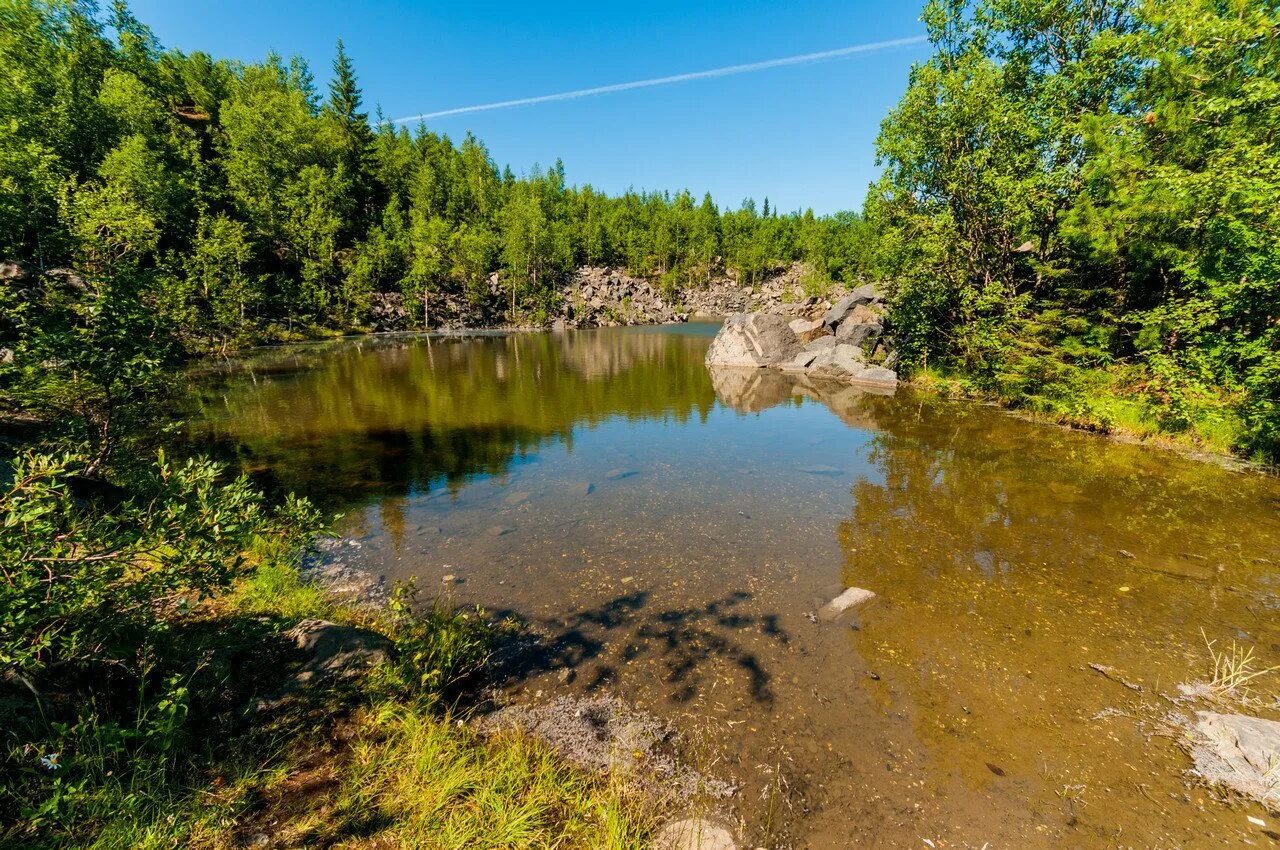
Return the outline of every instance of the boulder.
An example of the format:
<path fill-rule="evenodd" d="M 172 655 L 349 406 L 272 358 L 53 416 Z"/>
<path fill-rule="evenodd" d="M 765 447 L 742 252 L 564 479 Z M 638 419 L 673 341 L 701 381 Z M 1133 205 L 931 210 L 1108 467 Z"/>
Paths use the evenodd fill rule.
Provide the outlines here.
<path fill-rule="evenodd" d="M 853 310 L 860 302 L 856 295 L 849 295 L 840 299 L 827 311 L 822 320 L 827 328 L 834 330 Z"/>
<path fill-rule="evenodd" d="M 883 326 L 878 322 L 855 322 L 850 319 L 846 319 L 838 325 L 834 338 L 842 342 L 865 348 L 873 348 L 883 330 Z"/>
<path fill-rule="evenodd" d="M 817 377 L 890 387 L 897 387 L 897 374 L 885 368 L 866 364 L 864 351 L 857 346 L 846 343 L 838 343 L 831 349 L 820 353 L 809 365 L 810 373 Z"/>
<path fill-rule="evenodd" d="M 799 341 L 784 316 L 769 313 L 737 314 L 729 316 L 710 346 L 705 361 L 707 365 L 752 366 L 759 367 L 780 364 L 794 357 L 800 346 Z"/>
<path fill-rule="evenodd" d="M 834 304 L 824 316 L 823 320 L 827 327 L 833 329 L 854 311 L 859 305 L 879 304 L 883 299 L 870 283 L 857 288 Z"/>
<path fill-rule="evenodd" d="M 1280 765 L 1280 722 L 1239 714 L 1223 714 L 1199 711 L 1192 738 L 1192 754 L 1195 764 L 1194 771 L 1205 780 L 1225 786 L 1244 796 L 1280 811 L 1280 798 L 1276 797 L 1275 765 Z"/>
<path fill-rule="evenodd" d="M 282 635 L 307 658 L 302 670 L 293 677 L 292 686 L 296 687 L 327 679 L 351 677 L 370 667 L 390 660 L 393 644 L 387 637 L 375 631 L 355 626 L 342 625 L 319 619 L 307 619 Z"/>
<path fill-rule="evenodd" d="M 8 348 L 0 348 L 0 364 L 10 364 L 14 362 L 14 351 Z"/>

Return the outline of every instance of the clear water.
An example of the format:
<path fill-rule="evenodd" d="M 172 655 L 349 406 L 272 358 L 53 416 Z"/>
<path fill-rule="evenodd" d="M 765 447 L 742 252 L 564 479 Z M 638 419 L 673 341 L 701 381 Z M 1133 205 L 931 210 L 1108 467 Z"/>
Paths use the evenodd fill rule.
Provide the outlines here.
<path fill-rule="evenodd" d="M 714 325 L 537 334 L 364 340 L 273 350 L 203 376 L 192 437 L 274 487 L 302 492 L 341 516 L 337 530 L 360 541 L 350 559 L 393 580 L 411 576 L 457 601 L 518 613 L 546 637 L 542 666 L 510 685 L 528 699 L 607 690 L 701 732 L 717 771 L 742 783 L 737 808 L 755 842 L 822 847 L 1008 847 L 1190 847 L 1273 843 L 1245 814 L 1276 820 L 1256 806 L 1225 802 L 1183 775 L 1190 765 L 1164 721 L 1179 683 L 1206 678 L 1208 661 L 1203 636 L 1255 646 L 1263 667 L 1280 661 L 1280 483 L 1167 453 L 1038 425 L 974 404 L 949 403 L 903 391 L 889 397 L 767 372 L 709 371 L 702 362 Z M 816 609 L 849 585 L 872 589 L 878 598 L 836 622 L 813 621 Z M 1137 693 L 1089 668 L 1104 664 L 1143 689 Z M 565 665 L 576 671 L 567 685 L 555 673 Z"/>

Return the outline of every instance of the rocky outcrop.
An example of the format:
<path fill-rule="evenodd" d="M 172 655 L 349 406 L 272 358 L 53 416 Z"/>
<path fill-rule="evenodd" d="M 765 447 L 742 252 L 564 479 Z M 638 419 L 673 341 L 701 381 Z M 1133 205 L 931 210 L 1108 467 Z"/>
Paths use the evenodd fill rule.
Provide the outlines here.
<path fill-rule="evenodd" d="M 893 388 L 897 383 L 897 375 L 890 367 L 897 359 L 882 341 L 884 330 L 884 311 L 881 298 L 870 285 L 860 287 L 823 310 L 821 303 L 806 303 L 800 310 L 821 313 L 817 319 L 807 315 L 790 316 L 775 312 L 740 313 L 729 317 L 711 345 L 706 358 L 707 366 L 777 367 L 787 371 L 802 372 L 815 378 Z"/>
<path fill-rule="evenodd" d="M 405 330 L 409 324 L 409 318 L 402 293 L 394 292 L 383 292 L 374 294 L 371 300 L 369 318 L 370 324 L 375 332 L 391 332 Z"/>
<path fill-rule="evenodd" d="M 650 282 L 607 267 L 583 267 L 559 290 L 560 313 L 552 322 L 559 328 L 675 323 L 688 321 L 688 314 L 665 299 L 661 291 Z"/>

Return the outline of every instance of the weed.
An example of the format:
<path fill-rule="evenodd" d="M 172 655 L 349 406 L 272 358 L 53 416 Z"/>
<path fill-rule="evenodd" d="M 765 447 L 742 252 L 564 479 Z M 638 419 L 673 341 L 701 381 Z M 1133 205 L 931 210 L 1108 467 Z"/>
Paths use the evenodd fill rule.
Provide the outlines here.
<path fill-rule="evenodd" d="M 1209 685 L 1210 689 L 1216 696 L 1243 699 L 1247 698 L 1249 693 L 1249 683 L 1269 674 L 1280 670 L 1280 665 L 1258 669 L 1253 647 L 1245 648 L 1233 640 L 1229 649 L 1221 651 L 1215 650 L 1216 640 L 1209 640 L 1203 629 L 1201 631 L 1213 664 L 1212 676 Z"/>

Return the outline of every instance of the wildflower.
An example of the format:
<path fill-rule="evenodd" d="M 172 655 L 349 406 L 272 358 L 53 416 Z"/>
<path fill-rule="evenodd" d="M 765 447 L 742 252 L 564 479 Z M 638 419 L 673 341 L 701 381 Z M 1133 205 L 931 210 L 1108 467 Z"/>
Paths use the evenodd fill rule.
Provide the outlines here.
<path fill-rule="evenodd" d="M 48 770 L 55 771 L 61 768 L 60 757 L 60 753 L 51 753 L 40 758 L 41 765 Z"/>

